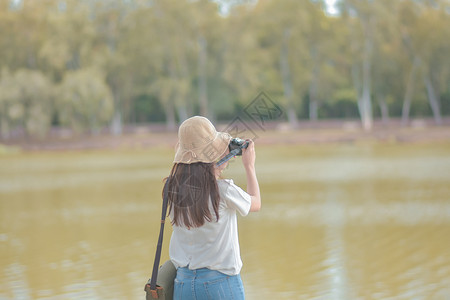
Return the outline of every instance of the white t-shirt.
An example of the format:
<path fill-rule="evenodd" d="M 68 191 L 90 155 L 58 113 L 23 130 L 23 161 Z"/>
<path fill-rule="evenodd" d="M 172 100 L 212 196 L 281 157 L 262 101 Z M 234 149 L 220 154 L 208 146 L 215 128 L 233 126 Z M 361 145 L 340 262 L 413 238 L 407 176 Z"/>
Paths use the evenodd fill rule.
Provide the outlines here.
<path fill-rule="evenodd" d="M 233 183 L 232 179 L 217 180 L 220 198 L 219 213 L 219 220 L 215 222 L 215 215 L 212 211 L 214 221 L 210 222 L 205 222 L 204 226 L 188 229 L 182 226 L 173 226 L 173 232 L 171 238 L 169 250 L 169 254 L 172 261 L 176 267 L 189 267 L 189 269 L 210 268 L 208 269 L 216 270 L 228 275 L 235 275 L 239 274 L 242 267 L 238 237 L 237 219 L 236 212 L 237 210 L 242 216 L 246 216 L 249 212 L 251 204 L 251 196 Z M 173 220 L 173 211 L 170 216 Z"/>

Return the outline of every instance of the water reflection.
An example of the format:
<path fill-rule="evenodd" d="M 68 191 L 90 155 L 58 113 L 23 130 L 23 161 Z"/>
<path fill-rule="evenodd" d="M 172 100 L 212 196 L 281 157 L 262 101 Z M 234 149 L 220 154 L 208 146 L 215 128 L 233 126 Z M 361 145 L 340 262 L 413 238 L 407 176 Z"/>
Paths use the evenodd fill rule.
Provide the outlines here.
<path fill-rule="evenodd" d="M 244 264 L 242 273 L 248 299 L 446 299 L 450 293 L 450 212 L 450 147 L 439 145 L 391 146 L 351 147 L 347 145 L 325 148 L 311 146 L 263 147 L 258 148 L 258 167 L 264 203 L 262 212 L 239 219 L 241 245 Z M 144 297 L 143 286 L 150 273 L 158 232 L 161 188 L 161 180 L 169 170 L 173 152 L 163 149 L 153 149 L 148 151 L 75 153 L 16 155 L 0 157 L 0 299 L 138 299 Z M 235 178 L 238 184 L 245 185 L 244 171 L 236 161 L 227 171 L 227 175 Z M 168 250 L 169 225 L 163 249 Z M 167 252 L 163 251 L 162 261 L 167 259 Z"/>

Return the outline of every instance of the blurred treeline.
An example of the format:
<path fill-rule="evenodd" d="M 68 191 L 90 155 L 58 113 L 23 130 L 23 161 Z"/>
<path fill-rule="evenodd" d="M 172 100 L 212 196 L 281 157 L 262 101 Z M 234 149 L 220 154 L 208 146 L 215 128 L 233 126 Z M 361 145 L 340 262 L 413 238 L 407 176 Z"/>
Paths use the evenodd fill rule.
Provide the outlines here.
<path fill-rule="evenodd" d="M 298 119 L 360 118 L 364 127 L 370 130 L 374 117 L 387 121 L 392 117 L 401 118 L 405 125 L 411 116 L 432 116 L 439 125 L 443 116 L 450 113 L 450 8 L 447 0 L 338 0 L 338 15 L 326 14 L 325 1 L 295 0 L 276 0 L 240 1 L 232 1 L 227 14 L 220 14 L 220 3 L 204 0 L 0 0 L 0 117 L 1 137 L 7 138 L 21 132 L 29 136 L 45 136 L 52 126 L 95 133 L 104 127 L 121 134 L 123 125 L 147 122 L 165 122 L 168 128 L 175 128 L 177 123 L 194 114 L 204 115 L 214 120 L 229 120 L 239 113 L 261 90 L 267 92 L 275 102 L 285 109 L 285 119 L 295 126 Z"/>

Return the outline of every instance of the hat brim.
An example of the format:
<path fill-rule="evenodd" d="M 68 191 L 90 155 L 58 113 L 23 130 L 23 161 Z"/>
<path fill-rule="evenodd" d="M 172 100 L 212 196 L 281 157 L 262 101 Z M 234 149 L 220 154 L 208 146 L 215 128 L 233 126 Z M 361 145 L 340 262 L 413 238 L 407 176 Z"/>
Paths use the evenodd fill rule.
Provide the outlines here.
<path fill-rule="evenodd" d="M 216 162 L 224 155 L 228 148 L 229 143 L 232 138 L 231 135 L 225 132 L 217 132 L 215 139 L 210 143 L 199 149 L 191 150 L 182 149 L 179 143 L 176 144 L 175 153 L 174 163 L 181 163 L 188 164 L 200 162 L 207 163 L 211 163 Z"/>

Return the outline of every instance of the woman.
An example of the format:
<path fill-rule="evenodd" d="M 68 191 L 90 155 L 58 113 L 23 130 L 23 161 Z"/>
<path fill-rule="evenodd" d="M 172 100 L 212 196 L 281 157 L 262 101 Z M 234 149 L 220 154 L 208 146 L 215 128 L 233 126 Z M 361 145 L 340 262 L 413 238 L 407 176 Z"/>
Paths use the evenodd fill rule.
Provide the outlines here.
<path fill-rule="evenodd" d="M 260 192 L 255 170 L 255 154 L 254 143 L 250 140 L 247 149 L 243 149 L 242 160 L 247 175 L 247 193 L 234 184 L 232 180 L 218 179 L 228 163 L 217 166 L 216 162 L 229 152 L 228 146 L 231 139 L 229 133 L 217 132 L 210 120 L 197 116 L 188 119 L 180 125 L 174 163 L 168 184 L 169 213 L 173 227 L 169 250 L 169 255 L 177 270 L 177 274 L 174 284 L 174 299 L 244 299 L 244 288 L 239 274 L 242 266 L 239 247 L 236 211 L 245 216 L 250 212 L 259 211 L 261 206 Z"/>

